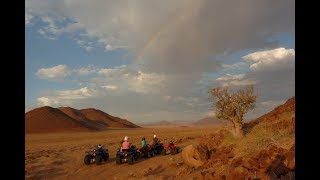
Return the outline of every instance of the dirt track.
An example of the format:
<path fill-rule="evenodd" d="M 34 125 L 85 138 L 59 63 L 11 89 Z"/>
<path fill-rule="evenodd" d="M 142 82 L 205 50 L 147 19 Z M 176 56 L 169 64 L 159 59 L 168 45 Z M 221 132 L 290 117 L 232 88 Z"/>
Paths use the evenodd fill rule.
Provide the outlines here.
<path fill-rule="evenodd" d="M 149 128 L 118 130 L 112 130 L 101 132 L 90 133 L 86 132 L 82 133 L 61 133 L 39 134 L 27 134 L 25 139 L 26 143 L 25 152 L 25 163 L 26 179 L 125 179 L 129 178 L 136 179 L 177 179 L 176 176 L 178 173 L 183 171 L 184 166 L 178 164 L 182 162 L 181 153 L 175 155 L 157 156 L 140 160 L 132 165 L 125 164 L 117 165 L 115 162 L 115 157 L 116 149 L 118 148 L 123 137 L 128 135 L 132 143 L 140 147 L 140 140 L 144 135 L 150 144 L 154 132 L 164 144 L 168 143 L 171 139 L 181 147 L 191 144 L 198 144 L 197 139 L 203 135 L 214 132 L 217 128 L 213 127 L 181 127 L 159 128 L 151 127 Z M 91 149 L 99 144 L 101 144 L 109 149 L 110 157 L 109 161 L 99 166 L 94 164 L 88 166 L 83 164 L 83 158 L 86 151 Z"/>

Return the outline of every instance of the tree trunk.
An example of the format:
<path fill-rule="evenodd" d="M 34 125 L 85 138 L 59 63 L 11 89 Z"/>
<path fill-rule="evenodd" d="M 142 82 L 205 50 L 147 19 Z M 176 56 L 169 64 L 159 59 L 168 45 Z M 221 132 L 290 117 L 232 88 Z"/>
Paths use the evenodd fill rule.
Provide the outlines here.
<path fill-rule="evenodd" d="M 244 135 L 242 127 L 242 122 L 240 121 L 234 120 L 232 121 L 234 126 L 233 128 L 234 136 L 237 138 L 242 138 Z"/>

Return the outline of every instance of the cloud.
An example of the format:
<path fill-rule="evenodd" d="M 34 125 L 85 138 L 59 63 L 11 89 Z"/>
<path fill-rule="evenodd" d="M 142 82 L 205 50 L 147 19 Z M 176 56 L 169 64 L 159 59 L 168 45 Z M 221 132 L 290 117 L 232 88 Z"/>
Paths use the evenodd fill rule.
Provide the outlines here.
<path fill-rule="evenodd" d="M 49 97 L 39 97 L 41 98 L 37 98 L 38 104 L 40 106 L 53 106 L 58 104 L 59 102 L 56 100 Z"/>
<path fill-rule="evenodd" d="M 237 62 L 239 63 L 230 64 L 232 65 L 228 64 L 222 64 L 221 67 L 225 69 L 222 70 L 229 70 L 238 69 L 248 66 L 248 64 L 244 62 Z"/>
<path fill-rule="evenodd" d="M 74 72 L 78 75 L 87 75 L 95 73 L 97 73 L 98 69 L 91 65 L 88 65 L 90 66 L 80 68 L 78 69 L 74 69 L 73 72 Z"/>
<path fill-rule="evenodd" d="M 219 81 L 223 81 L 236 80 L 240 80 L 244 78 L 245 74 L 237 74 L 235 75 L 227 74 L 225 75 L 220 77 L 215 80 Z"/>
<path fill-rule="evenodd" d="M 254 71 L 263 71 L 286 68 L 290 68 L 294 67 L 295 54 L 295 50 L 293 49 L 286 49 L 281 47 L 276 49 L 261 51 L 255 52 L 242 57 L 246 60 L 252 65 L 250 65 L 250 69 Z"/>
<path fill-rule="evenodd" d="M 32 15 L 26 12 L 25 17 L 25 23 L 26 27 L 28 25 L 30 25 L 30 23 L 33 17 Z"/>
<path fill-rule="evenodd" d="M 246 75 L 246 79 L 252 79 L 257 81 L 257 88 L 259 91 L 260 97 L 262 101 L 266 101 L 271 99 L 276 100 L 280 100 L 287 99 L 295 95 L 295 49 L 286 49 L 281 47 L 279 48 L 262 51 L 260 51 L 246 55 L 244 58 L 246 60 L 250 63 L 252 63 L 250 70 Z"/>
<path fill-rule="evenodd" d="M 65 65 L 59 65 L 49 68 L 42 68 L 37 71 L 36 74 L 40 79 L 55 80 L 61 80 L 66 77 L 70 75 L 71 75 L 72 71 Z"/>
<path fill-rule="evenodd" d="M 80 47 L 84 49 L 88 52 L 90 52 L 94 47 L 93 48 L 93 43 L 92 42 L 88 42 L 84 40 L 78 39 L 77 38 L 76 42 Z"/>
<path fill-rule="evenodd" d="M 95 104 L 121 114 L 118 109 L 125 109 L 126 113 L 135 114 L 127 110 L 145 113 L 145 109 L 163 109 L 162 115 L 171 118 L 176 113 L 175 117 L 191 118 L 175 112 L 189 111 L 197 108 L 207 100 L 206 93 L 209 86 L 206 82 L 199 85 L 204 73 L 211 74 L 222 70 L 237 70 L 248 65 L 253 67 L 242 78 L 238 76 L 244 72 L 232 72 L 232 74 L 239 73 L 237 78 L 235 75 L 222 77 L 218 81 L 215 75 L 210 77 L 218 84 L 236 86 L 255 83 L 265 91 L 264 101 L 271 98 L 267 96 L 282 96 L 287 93 L 292 95 L 292 69 L 284 67 L 280 70 L 276 68 L 276 64 L 281 64 L 282 60 L 271 61 L 261 58 L 257 61 L 248 60 L 230 65 L 216 58 L 217 55 L 225 53 L 226 55 L 243 50 L 270 49 L 277 47 L 277 39 L 272 38 L 282 33 L 294 33 L 295 2 L 290 0 L 277 1 L 273 0 L 263 0 L 259 1 L 251 0 L 236 1 L 220 0 L 178 0 L 144 1 L 127 0 L 121 1 L 107 0 L 103 1 L 37 0 L 26 0 L 26 13 L 30 18 L 26 18 L 26 24 L 41 21 L 38 31 L 42 36 L 53 39 L 58 38 L 63 34 L 71 36 L 79 46 L 90 52 L 97 47 L 105 48 L 106 53 L 120 48 L 134 58 L 132 64 L 126 66 L 110 68 L 72 71 L 72 75 L 77 74 L 85 75 L 90 74 L 94 76 L 85 85 L 90 91 L 94 87 L 103 100 L 98 102 L 88 96 L 87 103 Z M 199 97 L 199 102 L 178 99 L 177 97 Z M 118 90 L 111 92 L 100 86 L 115 86 Z M 107 106 L 104 102 L 113 102 L 114 107 Z M 155 118 L 158 113 L 153 113 Z M 269 71 L 261 71 L 266 68 Z M 55 99 L 53 95 L 49 98 Z M 200 108 L 204 112 L 208 111 Z M 140 118 L 133 115 L 134 118 Z"/>
<path fill-rule="evenodd" d="M 246 74 L 236 74 L 234 75 L 228 74 L 225 75 L 220 77 L 216 79 L 217 81 L 221 82 L 223 87 L 236 86 L 242 86 L 256 84 L 256 81 L 249 79 L 245 79 Z"/>
<path fill-rule="evenodd" d="M 51 80 L 58 81 L 64 80 L 66 77 L 74 75 L 87 76 L 89 75 L 98 73 L 99 69 L 92 65 L 88 65 L 87 67 L 83 67 L 76 69 L 72 69 L 66 65 L 58 65 L 48 68 L 40 68 L 36 73 L 37 76 L 41 79 Z"/>
<path fill-rule="evenodd" d="M 233 80 L 228 82 L 224 82 L 222 86 L 224 87 L 237 86 L 241 86 L 252 85 L 256 84 L 256 81 L 247 79 L 242 79 L 244 80 Z"/>
<path fill-rule="evenodd" d="M 166 79 L 165 75 L 163 75 L 155 73 L 145 73 L 141 71 L 138 71 L 138 76 L 135 77 L 130 81 L 128 83 L 131 89 L 134 91 L 142 93 L 154 93 L 161 92 L 161 91 L 165 86 L 165 79 Z"/>
<path fill-rule="evenodd" d="M 72 99 L 70 100 L 84 99 L 88 98 L 93 97 L 95 96 L 94 91 L 89 89 L 88 87 L 86 87 L 79 89 L 75 90 L 71 90 L 57 91 L 56 96 L 60 99 L 67 100 Z"/>
<path fill-rule="evenodd" d="M 84 100 L 95 98 L 99 93 L 97 90 L 91 89 L 87 87 L 83 87 L 83 88 L 72 90 L 60 90 L 51 92 L 44 96 L 37 98 L 38 104 L 40 106 L 74 106 L 75 104 L 80 102 Z"/>
<path fill-rule="evenodd" d="M 101 86 L 107 90 L 115 90 L 119 88 L 116 86 L 111 85 L 107 85 L 105 86 Z"/>
<path fill-rule="evenodd" d="M 212 0 L 186 0 L 140 1 L 92 1 L 88 2 L 80 1 L 59 0 L 54 2 L 39 0 L 26 0 L 26 11 L 33 16 L 40 16 L 42 21 L 48 24 L 41 28 L 47 34 L 58 35 L 62 32 L 73 34 L 72 30 L 77 32 L 80 28 L 68 28 L 74 23 L 80 24 L 83 32 L 87 34 L 90 39 L 97 39 L 97 43 L 108 51 L 119 48 L 125 49 L 137 57 L 136 62 L 146 64 L 153 72 L 162 73 L 212 72 L 219 67 L 219 63 L 211 58 L 214 54 L 225 52 L 226 48 L 230 52 L 250 48 L 258 48 L 274 46 L 274 42 L 268 43 L 268 39 L 279 33 L 286 32 L 294 32 L 294 1 L 286 0 L 282 1 L 270 0 L 255 1 L 251 0 L 238 1 Z"/>

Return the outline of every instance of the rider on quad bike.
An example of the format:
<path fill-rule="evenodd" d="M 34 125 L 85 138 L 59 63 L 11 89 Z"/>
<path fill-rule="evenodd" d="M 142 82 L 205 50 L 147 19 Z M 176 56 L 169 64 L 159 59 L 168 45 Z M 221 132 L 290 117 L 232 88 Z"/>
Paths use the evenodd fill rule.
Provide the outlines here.
<path fill-rule="evenodd" d="M 171 140 L 169 144 L 164 146 L 164 149 L 162 149 L 161 154 L 164 155 L 169 154 L 173 155 L 179 153 L 179 147 L 175 144 L 174 144 L 172 140 Z"/>
<path fill-rule="evenodd" d="M 157 137 L 155 133 L 153 137 L 153 142 L 152 143 L 153 149 L 154 149 L 156 154 L 160 154 L 163 148 L 163 144 L 161 144 L 159 139 Z"/>
<path fill-rule="evenodd" d="M 128 137 L 126 135 L 124 139 L 124 140 L 120 149 L 119 148 L 116 154 L 116 164 L 121 164 L 123 162 L 128 162 L 128 164 L 133 164 L 133 161 L 137 161 L 139 156 L 138 152 L 136 150 L 135 146 L 131 145 L 132 144 L 128 141 Z"/>
<path fill-rule="evenodd" d="M 142 157 L 147 158 L 154 156 L 155 152 L 154 153 L 155 149 L 151 145 L 147 144 L 147 142 L 145 138 L 146 137 L 143 137 L 141 143 L 141 149 L 140 147 L 139 152 L 141 152 Z"/>
<path fill-rule="evenodd" d="M 102 162 L 102 160 L 106 161 L 110 158 L 109 157 L 108 149 L 103 148 L 103 147 L 99 144 L 97 149 L 93 149 L 92 151 L 87 151 L 85 156 L 84 158 L 84 162 L 87 166 L 88 165 L 95 162 L 96 164 L 100 165 Z"/>

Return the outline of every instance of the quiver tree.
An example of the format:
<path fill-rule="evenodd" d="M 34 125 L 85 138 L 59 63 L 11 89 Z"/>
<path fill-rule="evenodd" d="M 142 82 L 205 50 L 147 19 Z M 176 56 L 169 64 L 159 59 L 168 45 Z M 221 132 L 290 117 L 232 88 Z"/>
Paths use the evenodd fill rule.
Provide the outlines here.
<path fill-rule="evenodd" d="M 256 97 L 253 85 L 249 85 L 235 92 L 229 92 L 229 91 L 228 87 L 223 88 L 217 87 L 219 88 L 214 88 L 210 90 L 211 97 L 213 100 L 214 104 L 216 108 L 216 114 L 217 118 L 231 121 L 233 124 L 233 133 L 235 137 L 241 137 L 243 136 L 243 132 L 242 128 L 243 124 L 243 117 L 247 112 L 255 107 Z"/>

